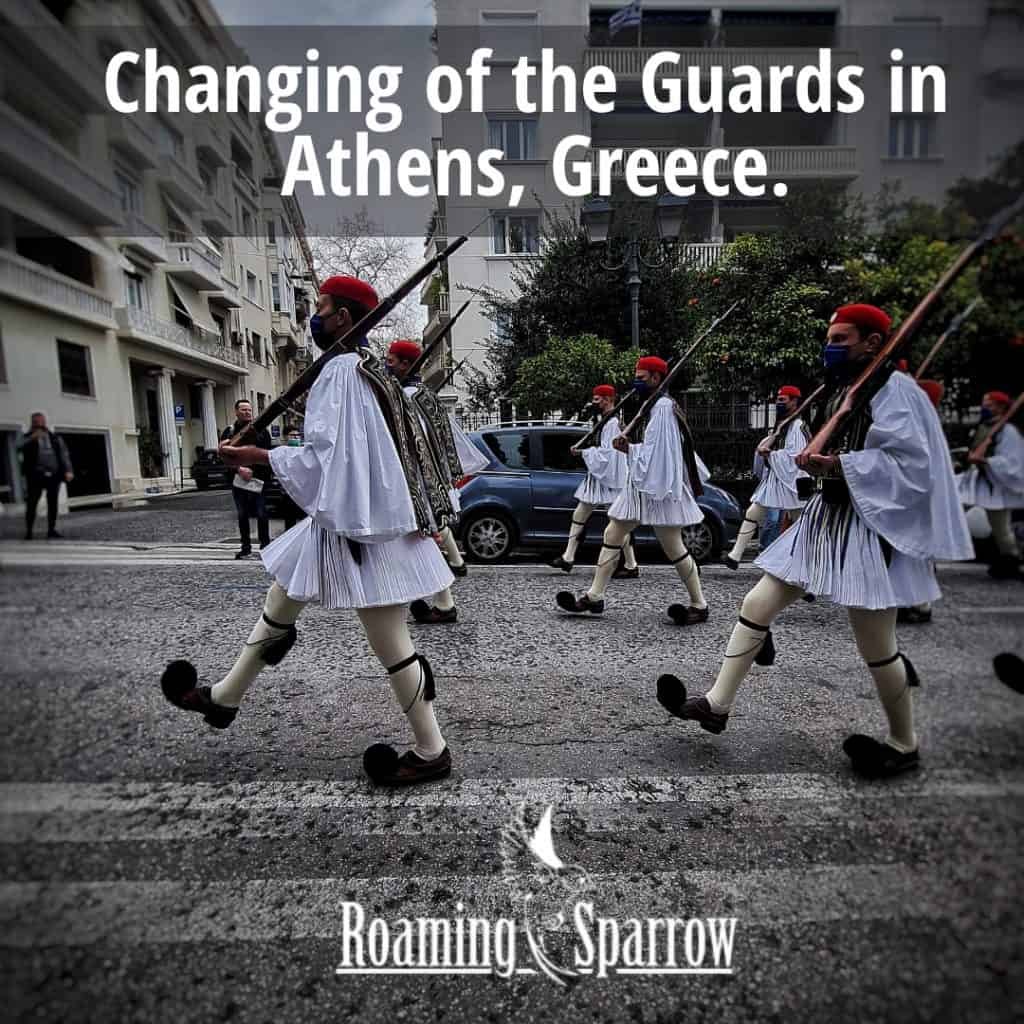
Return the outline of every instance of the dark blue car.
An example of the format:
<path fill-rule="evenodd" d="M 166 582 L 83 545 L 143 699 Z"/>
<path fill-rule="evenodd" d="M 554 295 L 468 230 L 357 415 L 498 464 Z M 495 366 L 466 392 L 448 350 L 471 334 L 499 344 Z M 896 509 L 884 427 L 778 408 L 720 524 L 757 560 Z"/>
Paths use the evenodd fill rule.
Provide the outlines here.
<path fill-rule="evenodd" d="M 499 562 L 519 547 L 563 546 L 567 540 L 571 514 L 577 504 L 574 493 L 585 475 L 584 461 L 568 450 L 585 435 L 585 427 L 503 424 L 470 433 L 473 442 L 490 460 L 489 467 L 461 484 L 462 517 L 456 531 L 468 556 L 479 562 Z M 705 514 L 703 523 L 682 529 L 685 544 L 699 562 L 716 561 L 723 546 L 733 543 L 743 515 L 733 496 L 707 483 L 698 502 Z M 586 528 L 585 543 L 598 544 L 607 522 L 605 512 L 595 511 Z M 635 542 L 642 548 L 658 547 L 653 530 L 642 526 L 635 532 Z"/>

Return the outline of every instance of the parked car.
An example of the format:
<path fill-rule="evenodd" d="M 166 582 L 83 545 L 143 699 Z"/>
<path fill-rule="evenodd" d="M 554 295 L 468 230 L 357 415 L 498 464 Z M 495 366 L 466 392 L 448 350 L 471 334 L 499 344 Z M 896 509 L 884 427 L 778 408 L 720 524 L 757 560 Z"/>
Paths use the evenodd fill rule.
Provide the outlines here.
<path fill-rule="evenodd" d="M 586 473 L 583 461 L 568 450 L 585 435 L 586 428 L 578 426 L 540 426 L 532 424 L 501 424 L 469 434 L 475 445 L 491 460 L 486 470 L 460 482 L 461 517 L 457 533 L 469 557 L 480 562 L 500 562 L 519 547 L 554 547 L 566 544 L 571 516 L 577 502 L 573 495 Z M 706 483 L 698 502 L 705 515 L 704 522 L 682 529 L 684 541 L 698 562 L 716 561 L 723 547 L 734 543 L 743 515 L 735 499 L 725 491 Z M 608 520 L 604 512 L 595 511 L 587 526 L 584 543 L 598 544 Z M 645 549 L 659 546 L 652 528 L 639 527 L 633 536 L 637 547 Z"/>
<path fill-rule="evenodd" d="M 215 487 L 230 487 L 237 471 L 224 465 L 216 449 L 202 449 L 196 448 L 196 461 L 192 464 L 191 473 L 198 490 L 206 490 Z M 268 514 L 271 518 L 280 518 L 283 498 L 283 489 L 277 477 L 271 474 L 271 479 L 265 484 L 264 492 Z"/>

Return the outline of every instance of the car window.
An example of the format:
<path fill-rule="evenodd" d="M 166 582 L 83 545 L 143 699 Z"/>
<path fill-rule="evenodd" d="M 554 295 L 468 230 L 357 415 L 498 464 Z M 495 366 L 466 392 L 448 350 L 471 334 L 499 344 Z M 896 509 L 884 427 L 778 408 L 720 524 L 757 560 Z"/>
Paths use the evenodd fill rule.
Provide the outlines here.
<path fill-rule="evenodd" d="M 542 434 L 542 449 L 543 469 L 555 471 L 580 471 L 584 468 L 584 464 L 578 456 L 571 454 L 569 448 L 584 436 L 578 432 L 546 432 Z"/>
<path fill-rule="evenodd" d="M 485 443 L 494 456 L 507 467 L 511 469 L 529 469 L 529 434 L 521 432 L 503 432 L 501 433 L 486 433 L 482 435 Z"/>

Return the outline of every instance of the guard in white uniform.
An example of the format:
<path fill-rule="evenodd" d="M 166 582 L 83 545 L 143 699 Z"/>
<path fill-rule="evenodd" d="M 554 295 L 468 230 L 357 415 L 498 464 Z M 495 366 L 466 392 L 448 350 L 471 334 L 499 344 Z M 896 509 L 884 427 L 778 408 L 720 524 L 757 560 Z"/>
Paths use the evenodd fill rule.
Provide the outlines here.
<path fill-rule="evenodd" d="M 1024 440 L 1016 426 L 1008 422 L 994 435 L 983 460 L 969 458 L 970 467 L 956 478 L 962 504 L 983 508 L 991 526 L 993 539 L 997 547 L 997 556 L 988 573 L 995 579 L 1019 579 L 1020 549 L 1012 528 L 1012 510 L 1024 507 Z M 1010 395 L 1001 391 L 990 391 L 983 397 L 981 422 L 970 444 L 971 452 L 988 436 L 992 422 L 1005 414 L 1011 404 Z"/>
<path fill-rule="evenodd" d="M 405 622 L 408 602 L 440 592 L 453 580 L 431 532 L 435 524 L 446 524 L 452 514 L 446 486 L 420 454 L 426 446 L 417 415 L 395 380 L 387 376 L 363 344 L 328 361 L 308 394 L 303 447 L 280 446 L 269 452 L 254 446 L 220 447 L 221 459 L 230 466 L 269 463 L 287 493 L 308 515 L 260 553 L 273 581 L 260 617 L 230 672 L 213 686 L 199 686 L 196 669 L 185 660 L 171 663 L 161 679 L 164 695 L 179 708 L 199 713 L 216 729 L 233 723 L 243 696 L 265 664 L 277 665 L 296 641 L 295 622 L 307 602 L 318 601 L 327 609 L 355 609 L 372 648 L 388 673 L 391 688 L 414 733 L 414 746 L 401 756 L 387 744 L 374 744 L 364 754 L 364 770 L 379 785 L 405 785 L 448 776 L 452 761 L 433 712 L 434 680 L 429 662 L 415 651 Z M 351 277 L 335 276 L 324 282 L 310 328 L 315 342 L 325 350 L 379 302 L 371 286 Z"/>
<path fill-rule="evenodd" d="M 932 559 L 959 560 L 971 558 L 971 544 L 939 418 L 927 396 L 908 375 L 893 369 L 867 405 L 851 416 L 843 431 L 847 449 L 840 455 L 799 456 L 798 464 L 818 479 L 818 487 L 797 524 L 764 551 L 755 563 L 766 573 L 744 600 L 716 681 L 706 694 L 690 698 L 680 678 L 662 675 L 657 684 L 658 701 L 674 716 L 693 721 L 714 734 L 724 731 L 738 687 L 767 640 L 774 617 L 808 591 L 847 607 L 858 649 L 872 675 L 889 727 L 884 741 L 855 733 L 842 744 L 856 772 L 870 776 L 889 776 L 918 765 L 918 741 L 914 730 L 911 688 L 919 682 L 911 663 L 899 650 L 895 629 L 896 609 L 940 597 L 931 565 Z M 889 332 L 890 318 L 879 308 L 859 303 L 838 309 L 829 328 L 824 360 L 836 386 L 823 408 L 823 424 L 839 406 L 849 385 L 880 349 Z"/>
<path fill-rule="evenodd" d="M 723 564 L 732 569 L 737 569 L 748 544 L 763 524 L 768 510 L 788 512 L 792 521 L 797 519 L 804 504 L 797 493 L 797 480 L 808 475 L 796 466 L 796 456 L 803 450 L 810 438 L 804 419 L 798 418 L 791 422 L 783 435 L 773 445 L 771 436 L 764 439 L 755 451 L 755 471 L 760 477 L 760 482 L 754 493 L 732 550 L 723 559 Z M 800 404 L 801 394 L 799 388 L 785 384 L 777 393 L 776 414 L 778 420 L 783 420 L 794 413 Z"/>
<path fill-rule="evenodd" d="M 574 494 L 578 504 L 572 515 L 568 541 L 564 553 L 551 562 L 551 567 L 570 573 L 574 567 L 576 553 L 586 529 L 586 525 L 596 507 L 608 508 L 622 490 L 627 476 L 627 457 L 612 447 L 612 442 L 621 430 L 621 421 L 614 416 L 602 428 L 597 444 L 580 452 L 587 469 L 586 476 Z M 606 415 L 616 405 L 616 393 L 613 385 L 601 384 L 593 388 L 592 401 L 600 416 Z M 615 570 L 613 578 L 637 578 L 639 573 L 631 538 L 626 538 L 623 550 L 624 565 Z"/>
<path fill-rule="evenodd" d="M 591 589 L 578 598 L 567 590 L 556 594 L 557 605 L 567 612 L 601 614 L 604 609 L 604 595 L 625 540 L 638 525 L 652 525 L 664 552 L 688 589 L 689 605 L 672 604 L 667 613 L 678 625 L 690 625 L 706 621 L 710 612 L 702 591 L 698 565 L 683 543 L 681 528 L 702 522 L 704 516 L 694 496 L 703 492 L 696 457 L 686 420 L 674 400 L 664 394 L 654 405 L 644 426 L 641 443 L 631 443 L 623 436 L 616 437 L 612 446 L 628 456 L 628 473 L 625 486 L 609 508 L 609 518 Z M 647 356 L 637 361 L 634 388 L 643 396 L 658 387 L 668 372 L 668 364 L 658 357 Z"/>

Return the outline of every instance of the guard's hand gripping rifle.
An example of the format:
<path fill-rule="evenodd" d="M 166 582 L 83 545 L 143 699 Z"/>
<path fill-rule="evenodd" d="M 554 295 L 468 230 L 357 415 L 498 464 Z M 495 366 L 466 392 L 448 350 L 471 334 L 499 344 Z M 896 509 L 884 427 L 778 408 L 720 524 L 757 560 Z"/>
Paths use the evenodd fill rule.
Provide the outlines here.
<path fill-rule="evenodd" d="M 981 442 L 968 453 L 968 460 L 981 460 L 986 458 L 988 451 L 995 436 L 1004 426 L 1014 418 L 1024 404 L 1024 393 L 1021 393 L 1006 412 L 996 420 L 992 427 Z"/>
<path fill-rule="evenodd" d="M 264 429 L 275 419 L 289 409 L 292 404 L 310 389 L 328 361 L 346 350 L 352 340 L 362 338 L 372 330 L 408 295 L 444 261 L 469 240 L 470 235 L 489 218 L 485 218 L 468 233 L 458 237 L 443 250 L 425 263 L 337 340 L 297 378 L 291 386 L 268 406 L 258 417 L 237 433 L 226 444 L 237 447 L 249 433 Z"/>
<path fill-rule="evenodd" d="M 839 408 L 811 440 L 797 458 L 798 465 L 806 466 L 811 456 L 822 455 L 837 441 L 844 427 L 852 415 L 868 403 L 877 391 L 872 385 L 880 371 L 910 341 L 939 300 L 965 270 L 995 239 L 1004 228 L 1024 212 L 1024 193 L 1016 201 L 995 215 L 976 239 L 962 251 L 931 290 L 904 321 L 848 389 Z"/>
<path fill-rule="evenodd" d="M 914 375 L 915 380 L 920 381 L 929 365 L 947 341 L 958 333 L 981 299 L 977 297 L 964 309 L 954 317 L 932 347 L 920 365 Z"/>
<path fill-rule="evenodd" d="M 738 299 L 722 314 L 710 324 L 675 363 L 658 388 L 645 400 L 637 414 L 623 431 L 624 437 L 633 429 L 654 403 L 676 378 L 682 367 L 704 341 L 740 304 Z M 634 393 L 631 389 L 609 412 L 605 413 L 586 436 L 572 446 L 571 451 L 578 452 L 594 438 L 599 436 L 606 423 L 617 415 Z"/>

